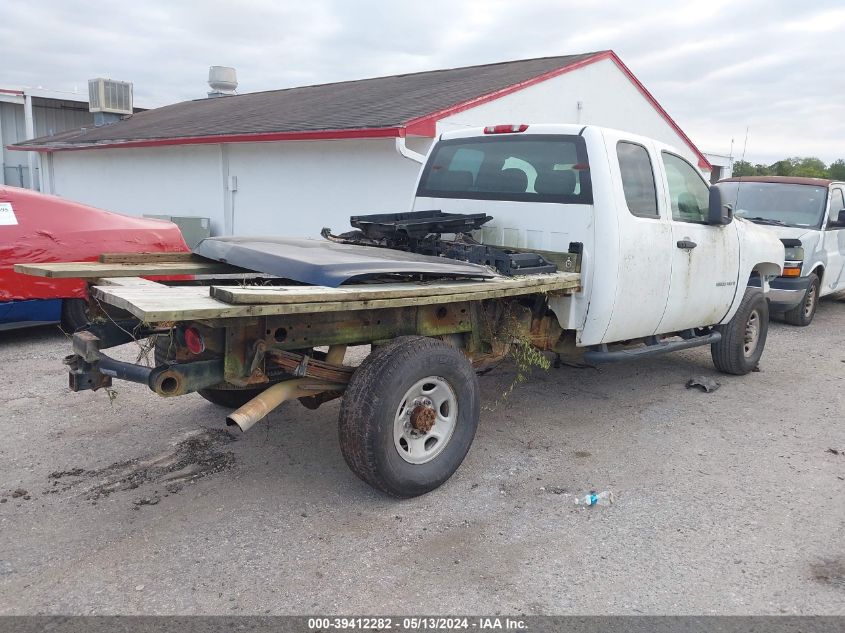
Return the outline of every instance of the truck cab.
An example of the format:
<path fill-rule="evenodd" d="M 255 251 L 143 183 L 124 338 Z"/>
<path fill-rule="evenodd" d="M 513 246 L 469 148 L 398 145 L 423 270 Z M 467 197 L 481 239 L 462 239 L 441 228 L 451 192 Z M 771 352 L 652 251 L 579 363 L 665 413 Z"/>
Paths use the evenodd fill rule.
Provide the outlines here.
<path fill-rule="evenodd" d="M 721 180 L 719 185 L 726 200 L 733 205 L 735 215 L 771 229 L 783 242 L 786 248 L 786 261 L 782 275 L 771 281 L 771 311 L 783 315 L 784 320 L 794 325 L 805 326 L 810 324 L 815 313 L 819 298 L 845 289 L 845 183 L 825 179 L 796 177 L 764 176 L 760 177 L 740 177 Z"/>
<path fill-rule="evenodd" d="M 735 217 L 722 203 L 711 204 L 711 190 L 699 171 L 676 149 L 652 139 L 598 126 L 522 124 L 492 126 L 446 133 L 433 145 L 420 175 L 413 208 L 463 213 L 485 212 L 495 218 L 473 237 L 485 244 L 550 253 L 576 251 L 581 254 L 582 291 L 570 297 L 548 300 L 563 329 L 575 331 L 577 345 L 600 348 L 615 342 L 687 332 L 728 324 L 737 312 L 749 284 L 766 294 L 769 280 L 781 274 L 785 246 L 768 229 Z"/>

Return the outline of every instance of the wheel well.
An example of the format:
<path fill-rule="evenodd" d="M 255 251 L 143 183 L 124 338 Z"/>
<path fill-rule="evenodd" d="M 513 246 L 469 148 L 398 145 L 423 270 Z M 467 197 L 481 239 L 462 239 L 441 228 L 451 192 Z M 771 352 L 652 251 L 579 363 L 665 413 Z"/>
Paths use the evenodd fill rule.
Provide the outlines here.
<path fill-rule="evenodd" d="M 824 271 L 824 266 L 820 264 L 815 267 L 815 269 L 811 272 L 814 273 L 818 276 L 820 283 L 821 283 L 823 277 Z"/>
<path fill-rule="evenodd" d="M 751 279 L 757 277 L 761 277 L 777 276 L 781 274 L 781 266 L 772 262 L 760 262 L 754 266 L 751 272 Z"/>

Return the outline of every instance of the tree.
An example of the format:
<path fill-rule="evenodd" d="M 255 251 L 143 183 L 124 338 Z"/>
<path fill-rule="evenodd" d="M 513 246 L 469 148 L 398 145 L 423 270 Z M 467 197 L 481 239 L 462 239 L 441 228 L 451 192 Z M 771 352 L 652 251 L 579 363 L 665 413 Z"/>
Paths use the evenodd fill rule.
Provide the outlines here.
<path fill-rule="evenodd" d="M 742 160 L 738 160 L 733 163 L 733 175 L 737 177 L 748 176 L 764 176 L 768 175 L 825 178 L 845 181 L 845 159 L 837 159 L 828 168 L 823 161 L 815 157 L 790 157 L 775 162 L 770 165 L 755 164 Z"/>
<path fill-rule="evenodd" d="M 828 169 L 828 177 L 835 180 L 845 181 L 845 160 L 839 159 L 832 163 Z"/>
<path fill-rule="evenodd" d="M 756 175 L 753 165 L 746 161 L 742 160 L 738 160 L 733 163 L 732 174 L 735 177 L 751 176 Z"/>

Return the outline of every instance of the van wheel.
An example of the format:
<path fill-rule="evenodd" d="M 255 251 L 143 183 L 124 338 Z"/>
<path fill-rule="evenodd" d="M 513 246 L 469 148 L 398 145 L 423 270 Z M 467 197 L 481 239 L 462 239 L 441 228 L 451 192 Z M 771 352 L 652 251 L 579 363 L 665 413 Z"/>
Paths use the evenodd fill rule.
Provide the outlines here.
<path fill-rule="evenodd" d="M 375 488 L 395 497 L 413 497 L 429 492 L 444 483 L 460 466 L 475 436 L 480 412 L 479 386 L 473 367 L 461 352 L 442 341 L 427 337 L 407 336 L 398 338 L 376 349 L 354 373 L 343 396 L 339 420 L 339 435 L 342 454 L 353 473 Z"/>
<path fill-rule="evenodd" d="M 723 339 L 711 346 L 711 355 L 716 368 L 723 373 L 738 375 L 744 375 L 750 372 L 757 366 L 765 346 L 769 322 L 768 304 L 763 293 L 757 288 L 747 288 L 738 310 L 729 323 L 716 327 Z"/>
<path fill-rule="evenodd" d="M 801 302 L 796 306 L 784 314 L 784 321 L 790 324 L 804 327 L 809 325 L 812 321 L 817 308 L 819 297 L 820 281 L 818 277 L 814 272 L 809 277 L 810 283 L 806 292 Z"/>

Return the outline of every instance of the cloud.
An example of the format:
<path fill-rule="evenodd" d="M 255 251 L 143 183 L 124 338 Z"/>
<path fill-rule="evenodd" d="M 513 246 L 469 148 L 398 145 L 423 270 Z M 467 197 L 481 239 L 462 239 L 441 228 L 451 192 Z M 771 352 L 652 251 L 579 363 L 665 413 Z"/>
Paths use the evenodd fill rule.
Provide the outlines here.
<path fill-rule="evenodd" d="M 840 37 L 845 20 L 840 0 L 821 0 L 797 13 L 795 3 L 784 0 L 677 2 L 670 7 L 657 0 L 590 2 L 550 0 L 434 0 L 412 3 L 372 0 L 244 1 L 240 2 L 149 0 L 134 4 L 92 3 L 88 0 L 3 0 L 0 10 L 0 38 L 4 43 L 0 87 L 23 85 L 85 91 L 87 78 L 103 76 L 134 81 L 136 105 L 151 107 L 205 96 L 208 65 L 236 66 L 242 92 L 551 55 L 613 48 L 687 133 L 703 150 L 724 153 L 741 145 L 748 127 L 747 159 L 766 162 L 793 155 L 816 155 L 828 162 L 845 155 L 845 76 Z"/>

